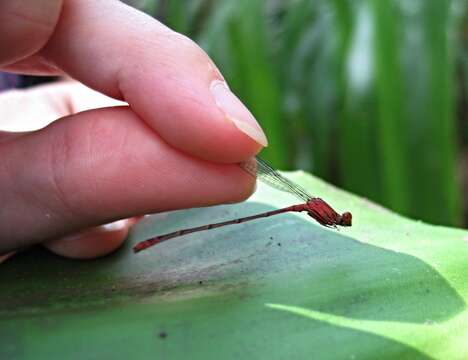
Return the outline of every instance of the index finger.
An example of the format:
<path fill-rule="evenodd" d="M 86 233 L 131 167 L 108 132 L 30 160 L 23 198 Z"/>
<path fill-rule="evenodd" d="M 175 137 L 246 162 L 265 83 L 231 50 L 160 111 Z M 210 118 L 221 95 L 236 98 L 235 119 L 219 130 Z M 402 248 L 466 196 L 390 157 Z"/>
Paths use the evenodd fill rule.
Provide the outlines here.
<path fill-rule="evenodd" d="M 46 60 L 87 85 L 109 96 L 128 102 L 132 109 L 170 145 L 198 157 L 212 161 L 232 163 L 242 161 L 256 154 L 267 142 L 265 135 L 253 116 L 241 102 L 229 89 L 222 76 L 208 56 L 191 40 L 171 30 L 150 17 L 119 2 L 113 1 L 71 0 L 64 3 L 58 24 L 50 40 L 40 53 Z"/>

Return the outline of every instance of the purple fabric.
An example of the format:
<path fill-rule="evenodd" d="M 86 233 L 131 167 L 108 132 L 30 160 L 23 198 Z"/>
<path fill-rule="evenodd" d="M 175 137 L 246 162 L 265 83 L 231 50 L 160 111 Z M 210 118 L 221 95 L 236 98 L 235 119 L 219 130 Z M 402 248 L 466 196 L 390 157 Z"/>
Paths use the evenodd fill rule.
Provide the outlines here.
<path fill-rule="evenodd" d="M 20 83 L 20 77 L 17 75 L 9 73 L 1 72 L 0 73 L 0 92 L 4 91 L 9 89 L 18 87 Z"/>

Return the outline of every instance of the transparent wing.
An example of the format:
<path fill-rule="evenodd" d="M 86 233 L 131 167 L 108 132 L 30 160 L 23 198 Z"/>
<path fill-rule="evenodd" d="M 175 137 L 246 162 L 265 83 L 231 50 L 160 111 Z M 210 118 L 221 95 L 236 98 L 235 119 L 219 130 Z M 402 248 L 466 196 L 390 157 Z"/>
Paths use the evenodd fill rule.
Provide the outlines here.
<path fill-rule="evenodd" d="M 250 174 L 270 186 L 277 189 L 294 195 L 303 201 L 307 201 L 313 198 L 307 191 L 297 184 L 294 183 L 284 177 L 277 171 L 273 168 L 265 161 L 258 157 L 240 164 L 241 167 Z"/>

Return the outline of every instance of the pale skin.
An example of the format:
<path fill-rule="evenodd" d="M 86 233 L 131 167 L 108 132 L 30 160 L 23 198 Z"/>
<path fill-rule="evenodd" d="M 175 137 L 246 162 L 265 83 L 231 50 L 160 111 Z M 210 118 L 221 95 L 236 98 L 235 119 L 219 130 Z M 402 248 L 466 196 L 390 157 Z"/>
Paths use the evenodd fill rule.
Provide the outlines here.
<path fill-rule="evenodd" d="M 0 5 L 0 70 L 27 74 L 68 76 L 88 87 L 73 81 L 0 94 L 0 159 L 0 263 L 17 250 L 39 243 L 61 255 L 74 258 L 92 258 L 104 255 L 117 249 L 125 239 L 129 228 L 140 215 L 170 210 L 242 201 L 250 195 L 254 187 L 254 179 L 239 168 L 238 163 L 255 155 L 267 143 L 264 133 L 248 110 L 228 89 L 220 72 L 209 58 L 195 43 L 145 15 L 115 0 L 1 0 Z"/>

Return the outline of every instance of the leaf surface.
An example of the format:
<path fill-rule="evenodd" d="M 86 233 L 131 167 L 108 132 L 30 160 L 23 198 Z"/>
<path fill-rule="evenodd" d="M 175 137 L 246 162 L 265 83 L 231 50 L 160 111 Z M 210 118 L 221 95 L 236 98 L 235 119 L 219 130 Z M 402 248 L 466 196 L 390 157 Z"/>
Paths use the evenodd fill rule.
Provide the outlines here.
<path fill-rule="evenodd" d="M 309 358 L 332 359 L 429 359 L 434 358 L 461 359 L 468 354 L 468 312 L 465 307 L 468 297 L 468 233 L 463 230 L 434 226 L 406 219 L 370 202 L 339 190 L 305 173 L 295 172 L 287 175 L 341 211 L 352 211 L 354 227 L 337 231 L 321 227 L 305 214 L 287 214 L 262 220 L 189 235 L 172 240 L 135 255 L 131 250 L 132 245 L 148 237 L 180 229 L 252 214 L 295 203 L 295 198 L 261 185 L 250 201 L 240 204 L 174 212 L 146 217 L 133 230 L 127 243 L 117 252 L 105 258 L 84 262 L 63 259 L 39 249 L 23 252 L 0 266 L 0 359 L 102 358 L 123 359 L 135 358 L 204 359 L 302 359 Z"/>

